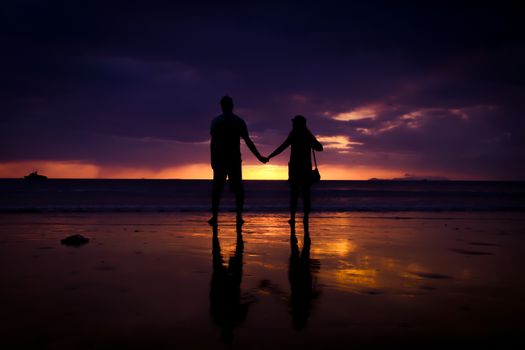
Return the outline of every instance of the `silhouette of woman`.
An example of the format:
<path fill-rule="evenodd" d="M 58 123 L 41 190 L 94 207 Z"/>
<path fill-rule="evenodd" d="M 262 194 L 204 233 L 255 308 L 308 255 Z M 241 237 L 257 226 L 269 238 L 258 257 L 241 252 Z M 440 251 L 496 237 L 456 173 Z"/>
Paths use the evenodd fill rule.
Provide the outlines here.
<path fill-rule="evenodd" d="M 319 260 L 310 258 L 310 249 L 311 243 L 309 231 L 307 222 L 305 223 L 304 230 L 304 239 L 302 251 L 299 251 L 298 242 L 295 229 L 295 225 L 291 225 L 290 245 L 291 251 L 289 262 L 288 279 L 289 279 L 291 292 L 289 303 L 294 329 L 301 330 L 305 328 L 317 300 L 321 294 L 318 286 L 316 274 L 319 272 L 320 266 Z"/>
<path fill-rule="evenodd" d="M 293 125 L 292 130 L 286 140 L 272 153 L 267 157 L 270 159 L 281 153 L 289 146 L 291 146 L 290 160 L 288 166 L 289 173 L 290 195 L 290 212 L 291 214 L 290 223 L 294 223 L 299 193 L 301 193 L 303 198 L 304 216 L 304 220 L 308 222 L 311 204 L 311 197 L 310 193 L 312 165 L 311 158 L 312 149 L 318 151 L 323 151 L 323 147 L 315 137 L 308 129 L 306 125 L 306 117 L 298 115 L 292 119 Z"/>

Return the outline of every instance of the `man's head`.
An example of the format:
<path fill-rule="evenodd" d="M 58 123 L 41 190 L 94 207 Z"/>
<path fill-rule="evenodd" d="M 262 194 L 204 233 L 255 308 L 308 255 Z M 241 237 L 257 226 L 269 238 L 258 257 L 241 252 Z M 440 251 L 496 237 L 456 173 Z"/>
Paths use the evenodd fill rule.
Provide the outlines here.
<path fill-rule="evenodd" d="M 223 112 L 232 112 L 234 106 L 233 105 L 233 99 L 229 96 L 223 96 L 220 102 L 221 106 Z"/>

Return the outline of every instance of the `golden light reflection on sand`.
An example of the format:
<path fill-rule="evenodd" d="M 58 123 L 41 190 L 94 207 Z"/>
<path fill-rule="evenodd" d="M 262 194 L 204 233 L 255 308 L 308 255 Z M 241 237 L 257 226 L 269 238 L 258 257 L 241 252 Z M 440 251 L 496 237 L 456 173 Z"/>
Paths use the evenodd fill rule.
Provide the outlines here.
<path fill-rule="evenodd" d="M 339 286 L 345 286 L 351 289 L 356 286 L 369 287 L 377 287 L 378 283 L 377 278 L 377 271 L 373 269 L 363 269 L 354 268 L 350 269 L 343 269 L 335 271 L 335 279 Z"/>
<path fill-rule="evenodd" d="M 346 257 L 357 249 L 356 243 L 350 241 L 347 239 L 339 239 L 329 242 L 322 242 L 322 244 L 316 245 L 311 248 L 312 253 L 321 256 L 337 256 L 342 258 Z"/>
<path fill-rule="evenodd" d="M 392 267 L 400 272 L 399 275 L 403 278 L 407 279 L 420 280 L 423 278 L 419 276 L 418 277 L 418 273 L 423 273 L 428 270 L 419 264 L 413 263 L 407 263 L 405 266 L 401 267 L 399 263 Z"/>
<path fill-rule="evenodd" d="M 189 335 L 184 345 L 203 340 L 193 348 L 221 348 L 219 324 L 210 312 L 212 303 L 223 299 L 222 320 L 238 320 L 234 326 L 235 348 L 249 348 L 256 342 L 266 348 L 275 345 L 275 339 L 292 339 L 284 345 L 303 344 L 321 331 L 317 348 L 322 348 L 331 337 L 343 348 L 351 348 L 363 333 L 376 337 L 400 336 L 409 344 L 416 339 L 434 344 L 436 339 L 444 336 L 447 343 L 458 339 L 466 344 L 496 329 L 522 330 L 523 279 L 519 277 L 522 264 L 522 234 L 524 221 L 521 213 L 511 220 L 500 219 L 489 220 L 486 213 L 461 213 L 452 226 L 450 213 L 425 213 L 423 218 L 410 214 L 411 220 L 397 220 L 385 214 L 355 213 L 313 214 L 310 223 L 310 244 L 305 237 L 302 224 L 296 224 L 297 243 L 292 240 L 286 214 L 247 213 L 242 231 L 243 237 L 242 269 L 234 271 L 236 240 L 235 213 L 226 213 L 220 217 L 219 237 L 225 289 L 215 287 L 212 230 L 207 223 L 208 213 L 179 213 L 45 214 L 5 215 L 0 250 L 6 269 L 1 269 L 3 297 L 9 301 L 2 310 L 6 317 L 3 326 L 16 344 L 30 333 L 37 334 L 51 325 L 55 343 L 63 342 L 63 334 L 79 335 L 77 341 L 67 343 L 65 348 L 74 348 L 87 338 L 96 340 L 95 348 L 104 348 L 107 340 L 117 343 L 125 337 L 134 342 L 141 340 L 145 328 L 159 329 L 158 333 L 148 334 L 170 347 L 173 337 L 167 330 L 186 325 L 178 336 Z M 70 233 L 80 233 L 93 239 L 86 246 L 75 248 L 62 246 L 59 240 Z M 464 255 L 450 248 L 467 249 L 472 242 L 485 243 L 480 249 L 493 255 Z M 114 331 L 116 326 L 127 331 L 112 338 L 96 337 Z M 231 318 L 244 302 L 253 303 L 241 313 L 242 318 Z M 140 348 L 151 347 L 150 338 Z M 297 324 L 303 325 L 299 333 Z"/>

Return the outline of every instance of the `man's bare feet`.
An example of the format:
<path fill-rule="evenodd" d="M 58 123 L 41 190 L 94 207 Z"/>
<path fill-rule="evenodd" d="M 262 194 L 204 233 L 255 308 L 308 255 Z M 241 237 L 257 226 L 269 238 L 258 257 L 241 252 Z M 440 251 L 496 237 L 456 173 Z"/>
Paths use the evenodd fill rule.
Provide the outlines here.
<path fill-rule="evenodd" d="M 236 222 L 237 226 L 241 226 L 243 225 L 245 221 L 243 220 L 242 216 L 239 216 L 239 214 L 236 218 Z"/>

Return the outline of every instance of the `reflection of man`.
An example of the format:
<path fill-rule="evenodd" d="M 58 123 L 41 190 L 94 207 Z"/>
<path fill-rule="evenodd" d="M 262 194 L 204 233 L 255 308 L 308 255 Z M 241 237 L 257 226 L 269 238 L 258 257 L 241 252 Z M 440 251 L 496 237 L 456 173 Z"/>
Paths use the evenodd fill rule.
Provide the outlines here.
<path fill-rule="evenodd" d="M 211 142 L 210 146 L 211 158 L 211 165 L 213 169 L 212 210 L 213 216 L 208 222 L 212 225 L 216 225 L 218 215 L 220 199 L 225 182 L 228 177 L 231 191 L 235 193 L 236 202 L 237 222 L 242 225 L 242 215 L 244 200 L 244 191 L 242 181 L 242 175 L 240 145 L 240 138 L 242 137 L 248 147 L 252 152 L 261 162 L 265 163 L 269 160 L 261 156 L 248 134 L 247 126 L 243 119 L 233 113 L 233 102 L 232 98 L 228 96 L 224 96 L 221 100 L 221 106 L 223 113 L 213 120 L 211 126 Z"/>
<path fill-rule="evenodd" d="M 241 290 L 243 259 L 243 245 L 241 227 L 237 227 L 238 231 L 235 251 L 234 255 L 229 258 L 228 266 L 224 266 L 216 224 L 213 228 L 212 254 L 213 256 L 213 272 L 210 290 L 210 313 L 214 322 L 221 328 L 221 334 L 222 340 L 226 343 L 231 343 L 233 340 L 233 330 L 246 319 L 249 307 L 256 300 L 249 295 L 241 296 Z"/>

